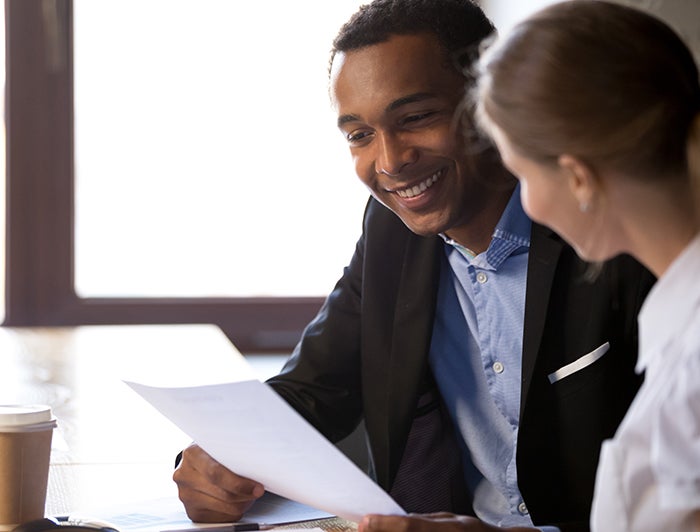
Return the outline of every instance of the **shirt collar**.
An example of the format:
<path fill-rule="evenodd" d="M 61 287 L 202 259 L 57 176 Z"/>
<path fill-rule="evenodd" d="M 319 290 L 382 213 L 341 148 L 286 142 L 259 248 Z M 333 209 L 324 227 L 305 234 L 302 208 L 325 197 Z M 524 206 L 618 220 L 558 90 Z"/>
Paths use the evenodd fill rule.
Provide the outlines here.
<path fill-rule="evenodd" d="M 695 316 L 700 306 L 700 283 L 696 282 L 697 273 L 700 269 L 700 235 L 697 235 L 658 280 L 647 296 L 639 315 L 640 337 L 640 352 L 637 367 L 638 372 L 644 371 L 658 356 L 673 356 L 672 352 L 665 349 L 667 345 L 683 335 L 687 327 L 687 321 Z"/>
<path fill-rule="evenodd" d="M 530 236 L 531 222 L 523 210 L 520 199 L 520 184 L 518 183 L 515 188 L 508 203 L 497 224 L 492 235 L 492 239 L 486 252 L 473 257 L 470 251 L 442 233 L 440 235 L 446 243 L 458 249 L 469 263 L 479 267 L 496 270 L 510 255 L 528 250 L 530 243 Z"/>

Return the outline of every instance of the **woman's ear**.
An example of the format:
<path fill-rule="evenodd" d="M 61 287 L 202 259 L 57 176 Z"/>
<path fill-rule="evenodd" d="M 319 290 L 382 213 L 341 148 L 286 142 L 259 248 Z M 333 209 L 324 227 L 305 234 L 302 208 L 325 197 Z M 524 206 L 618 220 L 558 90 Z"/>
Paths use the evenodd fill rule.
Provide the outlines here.
<path fill-rule="evenodd" d="M 599 187 L 599 181 L 594 170 L 588 165 L 576 157 L 566 154 L 558 157 L 558 165 L 567 175 L 570 189 L 574 197 L 578 202 L 581 212 L 587 212 L 591 207 L 597 195 Z"/>

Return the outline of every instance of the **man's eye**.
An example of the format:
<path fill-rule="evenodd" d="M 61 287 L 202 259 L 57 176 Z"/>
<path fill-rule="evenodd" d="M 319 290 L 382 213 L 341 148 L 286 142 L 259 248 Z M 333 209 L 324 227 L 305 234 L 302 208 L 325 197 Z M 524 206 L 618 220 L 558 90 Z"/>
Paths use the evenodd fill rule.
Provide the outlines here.
<path fill-rule="evenodd" d="M 408 124 L 421 121 L 430 117 L 434 115 L 434 112 L 426 112 L 422 113 L 410 115 L 404 118 L 403 121 L 404 124 Z"/>
<path fill-rule="evenodd" d="M 370 136 L 370 132 L 366 131 L 355 131 L 346 133 L 345 137 L 348 142 L 352 144 L 359 143 L 366 139 Z"/>

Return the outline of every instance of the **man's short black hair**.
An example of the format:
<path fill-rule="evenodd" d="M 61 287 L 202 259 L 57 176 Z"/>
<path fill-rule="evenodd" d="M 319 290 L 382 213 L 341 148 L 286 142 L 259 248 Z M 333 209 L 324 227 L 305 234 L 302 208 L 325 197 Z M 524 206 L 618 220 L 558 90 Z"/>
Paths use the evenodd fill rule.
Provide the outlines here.
<path fill-rule="evenodd" d="M 345 52 L 384 42 L 392 35 L 410 35 L 422 33 L 434 34 L 442 44 L 451 60 L 456 61 L 456 67 L 466 67 L 476 58 L 479 43 L 494 32 L 494 27 L 477 3 L 471 0 L 375 0 L 370 3 L 362 6 L 341 28 L 333 43 L 330 60 L 331 64 L 337 52 Z"/>

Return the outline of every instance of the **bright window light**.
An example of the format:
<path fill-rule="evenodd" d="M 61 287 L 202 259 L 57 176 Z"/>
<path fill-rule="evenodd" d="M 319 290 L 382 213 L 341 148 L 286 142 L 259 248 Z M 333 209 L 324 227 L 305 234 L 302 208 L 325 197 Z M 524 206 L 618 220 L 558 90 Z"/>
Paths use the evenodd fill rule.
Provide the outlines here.
<path fill-rule="evenodd" d="M 362 1 L 336 0 L 302 4 L 280 0 L 269 2 L 237 2 L 230 0 L 74 0 L 76 233 L 76 290 L 82 297 L 181 297 L 320 296 L 328 293 L 349 260 L 361 231 L 361 216 L 369 194 L 354 174 L 348 149 L 337 129 L 328 98 L 328 53 L 337 30 Z"/>

